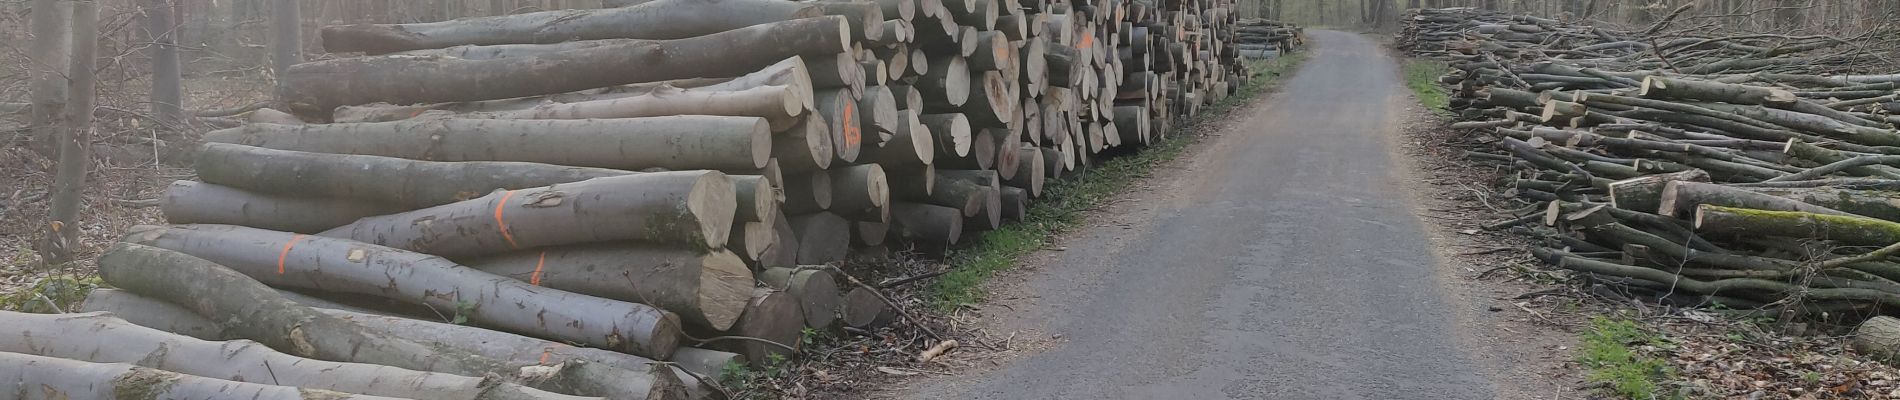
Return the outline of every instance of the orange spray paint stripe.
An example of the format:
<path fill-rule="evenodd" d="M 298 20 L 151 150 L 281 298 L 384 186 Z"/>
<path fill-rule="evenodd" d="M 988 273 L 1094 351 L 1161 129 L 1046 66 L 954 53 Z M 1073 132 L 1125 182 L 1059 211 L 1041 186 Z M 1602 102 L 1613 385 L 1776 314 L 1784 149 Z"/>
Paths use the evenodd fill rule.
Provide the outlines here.
<path fill-rule="evenodd" d="M 298 234 L 293 236 L 290 240 L 286 242 L 280 252 L 277 262 L 277 274 L 282 275 L 286 273 L 285 264 L 288 253 L 293 247 L 295 243 L 307 236 L 303 234 Z"/>
<path fill-rule="evenodd" d="M 848 146 L 858 146 L 861 142 L 861 128 L 858 123 L 854 118 L 855 112 L 855 105 L 849 102 L 846 102 L 842 119 L 844 126 L 844 138 Z"/>
<path fill-rule="evenodd" d="M 1076 49 L 1090 49 L 1095 39 L 1092 35 L 1084 35 L 1082 41 L 1078 42 L 1075 46 Z"/>
<path fill-rule="evenodd" d="M 516 191 L 510 190 L 505 192 L 497 204 L 494 210 L 494 218 L 500 232 L 506 241 L 514 248 L 520 248 L 509 231 L 504 218 L 505 205 Z"/>
<path fill-rule="evenodd" d="M 539 359 L 538 364 L 543 365 L 547 364 L 551 353 L 551 349 L 544 349 L 543 353 Z"/>
<path fill-rule="evenodd" d="M 545 262 L 545 251 L 540 251 L 538 259 L 535 268 L 531 275 L 530 284 L 536 286 L 541 286 L 541 278 Z"/>

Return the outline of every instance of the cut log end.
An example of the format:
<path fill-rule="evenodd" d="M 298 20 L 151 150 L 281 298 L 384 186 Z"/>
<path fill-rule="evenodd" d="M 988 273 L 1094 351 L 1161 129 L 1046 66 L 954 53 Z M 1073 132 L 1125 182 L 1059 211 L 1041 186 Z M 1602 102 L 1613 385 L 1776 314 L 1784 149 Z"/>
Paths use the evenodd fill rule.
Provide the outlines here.
<path fill-rule="evenodd" d="M 713 252 L 706 255 L 701 259 L 702 267 L 698 303 L 711 328 L 723 330 L 731 327 L 741 316 L 750 297 L 750 290 L 754 285 L 753 275 L 742 259 L 730 252 Z"/>
<path fill-rule="evenodd" d="M 737 205 L 736 193 L 732 181 L 725 174 L 710 170 L 696 179 L 688 195 L 687 206 L 690 216 L 685 220 L 699 225 L 699 239 L 707 249 L 723 248 L 733 226 Z M 650 229 L 657 232 L 669 230 L 665 227 L 655 226 Z M 653 223 L 663 225 L 670 223 L 661 218 Z"/>

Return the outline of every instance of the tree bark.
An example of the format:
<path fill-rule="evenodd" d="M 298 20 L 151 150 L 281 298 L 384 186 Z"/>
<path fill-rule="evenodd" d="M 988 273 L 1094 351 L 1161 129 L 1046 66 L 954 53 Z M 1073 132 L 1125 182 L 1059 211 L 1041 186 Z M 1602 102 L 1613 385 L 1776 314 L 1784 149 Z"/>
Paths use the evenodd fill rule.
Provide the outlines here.
<path fill-rule="evenodd" d="M 192 311 L 173 304 L 115 289 L 95 288 L 90 291 L 82 302 L 70 311 L 79 313 L 92 312 L 109 312 L 134 324 L 203 340 L 224 340 L 223 328 L 210 320 L 196 314 Z"/>
<path fill-rule="evenodd" d="M 897 316 L 894 310 L 880 298 L 868 289 L 860 287 L 852 289 L 844 296 L 842 311 L 843 315 L 842 322 L 845 326 L 858 329 L 871 330 L 886 326 L 895 321 Z"/>
<path fill-rule="evenodd" d="M 177 124 L 185 121 L 184 107 L 181 82 L 181 71 L 176 41 L 178 25 L 173 17 L 173 0 L 139 0 L 140 10 L 143 15 L 147 35 L 153 42 L 149 55 L 152 59 L 151 64 L 152 88 L 150 94 L 151 110 L 158 119 L 170 124 Z"/>
<path fill-rule="evenodd" d="M 622 84 L 695 77 L 711 78 L 741 76 L 798 54 L 830 54 L 844 51 L 849 48 L 844 18 L 832 16 L 771 23 L 685 39 L 634 42 L 522 57 L 484 60 L 396 55 L 339 59 L 300 64 L 283 76 L 278 95 L 300 115 L 327 115 L 338 106 L 381 102 L 401 104 L 486 100 L 559 93 Z M 517 79 L 524 74 L 534 74 L 538 79 Z"/>
<path fill-rule="evenodd" d="M 889 215 L 882 210 L 889 204 L 890 190 L 884 169 L 878 164 L 864 164 L 828 171 L 830 184 L 832 203 L 827 209 L 837 215 L 854 220 L 864 220 L 880 222 L 887 222 L 884 218 Z"/>
<path fill-rule="evenodd" d="M 634 170 L 660 168 L 675 170 L 763 168 L 773 146 L 767 121 L 754 117 L 700 116 L 671 116 L 604 120 L 518 120 L 430 118 L 392 122 L 296 125 L 256 124 L 206 133 L 204 141 L 248 145 L 273 149 L 325 153 L 371 155 L 433 161 L 515 161 Z"/>
<path fill-rule="evenodd" d="M 793 56 L 751 73 L 734 78 L 691 78 L 623 85 L 549 95 L 493 100 L 405 106 L 384 104 L 340 107 L 332 114 L 336 122 L 385 122 L 413 118 L 435 110 L 460 113 L 502 112 L 528 109 L 546 104 L 587 102 L 646 96 L 667 88 L 681 89 L 689 93 L 707 93 L 740 92 L 767 86 L 783 86 L 795 92 L 792 96 L 804 103 L 800 105 L 806 112 L 815 110 L 812 100 L 813 86 L 809 69 L 802 56 Z"/>
<path fill-rule="evenodd" d="M 1855 216 L 1842 216 L 1790 211 L 1770 211 L 1734 208 L 1706 204 L 1698 206 L 1693 222 L 1695 230 L 1715 234 L 1757 236 L 1813 237 L 1833 239 L 1849 245 L 1882 246 L 1900 242 L 1900 223 Z"/>
<path fill-rule="evenodd" d="M 99 312 L 55 315 L 0 312 L 0 317 L 12 331 L 0 336 L 0 351 L 97 363 L 122 363 L 187 375 L 229 377 L 238 382 L 267 379 L 270 384 L 346 393 L 426 400 L 581 400 L 586 398 L 551 393 L 506 382 L 492 382 L 482 378 L 409 370 L 395 367 L 316 360 L 282 353 L 248 340 L 221 342 L 206 341 L 133 324 L 108 313 Z"/>
<path fill-rule="evenodd" d="M 1025 144 L 1016 150 L 1020 161 L 1015 173 L 1008 177 L 1005 182 L 1009 185 L 1024 189 L 1030 197 L 1040 197 L 1047 173 L 1044 169 L 1048 166 L 1043 158 L 1044 154 L 1040 148 Z"/>
<path fill-rule="evenodd" d="M 235 225 L 287 232 L 313 233 L 345 225 L 364 217 L 401 212 L 403 208 L 372 202 L 324 197 L 295 196 L 260 193 L 214 184 L 182 180 L 171 183 L 160 200 L 160 207 L 168 224 L 218 224 Z"/>
<path fill-rule="evenodd" d="M 752 266 L 756 269 L 772 267 L 793 267 L 797 265 L 797 250 L 799 246 L 799 240 L 785 213 L 780 213 L 777 220 L 772 224 L 775 242 Z"/>
<path fill-rule="evenodd" d="M 301 235 L 230 226 L 189 225 L 174 227 L 138 227 L 124 240 L 181 252 L 223 265 L 267 284 L 381 297 L 430 307 L 437 310 L 454 310 L 457 316 L 479 324 L 541 337 L 570 341 L 664 360 L 678 344 L 679 320 L 676 315 L 648 306 L 541 288 L 515 280 L 465 267 L 439 257 L 340 239 Z"/>
<path fill-rule="evenodd" d="M 790 129 L 776 136 L 772 145 L 771 155 L 777 159 L 786 172 L 807 172 L 827 169 L 837 157 L 832 129 L 822 116 L 815 114 L 809 114 Z"/>
<path fill-rule="evenodd" d="M 761 175 L 730 175 L 735 187 L 736 210 L 735 217 L 735 222 L 772 222 L 778 212 L 779 201 L 777 197 L 778 189 L 769 177 Z"/>
<path fill-rule="evenodd" d="M 782 205 L 781 214 L 805 214 L 829 209 L 832 202 L 832 193 L 830 175 L 827 171 L 812 171 L 808 173 L 790 176 L 784 189 L 787 199 Z"/>
<path fill-rule="evenodd" d="M 728 339 L 708 342 L 704 347 L 743 355 L 748 363 L 755 368 L 771 365 L 773 354 L 787 359 L 799 348 L 802 331 L 805 326 L 805 319 L 798 299 L 788 293 L 759 287 L 754 292 L 744 313 L 734 327 L 726 333 Z M 763 343 L 753 339 L 762 339 L 776 344 Z"/>
<path fill-rule="evenodd" d="M 1771 105 L 1778 106 L 1791 104 L 1799 100 L 1792 92 L 1774 88 L 1654 76 L 1644 77 L 1638 96 L 1652 99 L 1674 99 L 1695 100 L 1754 105 Z"/>
<path fill-rule="evenodd" d="M 969 122 L 963 114 L 957 113 L 947 113 L 945 114 L 926 114 L 920 115 L 920 119 L 927 128 L 935 140 L 935 152 L 946 157 L 963 157 L 969 155 L 973 143 L 972 132 Z M 933 157 L 933 165 L 938 160 Z"/>
<path fill-rule="evenodd" d="M 753 275 L 738 256 L 726 251 L 701 252 L 634 244 L 592 244 L 588 245 L 540 248 L 469 261 L 470 268 L 558 290 L 654 306 L 677 314 L 687 323 L 718 330 L 729 329 L 744 308 L 754 285 Z"/>
<path fill-rule="evenodd" d="M 271 58 L 273 75 L 279 79 L 280 86 L 292 75 L 291 67 L 302 62 L 302 19 L 300 15 L 300 8 L 297 0 L 271 0 L 270 33 Z"/>
<path fill-rule="evenodd" d="M 788 129 L 804 114 L 804 106 L 812 100 L 798 98 L 800 90 L 784 86 L 760 86 L 734 91 L 719 91 L 663 86 L 636 96 L 576 102 L 548 102 L 522 109 L 489 111 L 454 115 L 458 118 L 525 119 L 599 119 L 651 117 L 685 115 L 740 116 L 765 118 L 770 124 L 772 132 Z M 441 106 L 399 106 L 341 107 L 336 112 L 338 120 L 375 121 L 401 120 Z"/>
<path fill-rule="evenodd" d="M 908 239 L 918 246 L 929 251 L 942 251 L 957 243 L 963 229 L 962 225 L 964 218 L 963 211 L 955 208 L 924 204 L 898 201 L 893 204 L 892 215 L 893 222 L 892 226 L 896 231 L 898 236 Z"/>
<path fill-rule="evenodd" d="M 46 242 L 42 247 L 42 259 L 46 265 L 61 264 L 71 260 L 73 254 L 79 250 L 82 226 L 79 219 L 88 170 L 91 166 L 92 123 L 95 98 L 95 74 L 94 70 L 98 29 L 97 4 L 91 1 L 77 1 L 72 3 L 71 60 L 66 76 L 68 101 L 64 109 L 64 118 L 57 141 L 58 161 L 52 191 Z"/>
<path fill-rule="evenodd" d="M 1608 185 L 1609 201 L 1612 207 L 1629 210 L 1645 212 L 1653 212 L 1659 208 L 1665 187 L 1669 182 L 1680 181 L 1707 182 L 1711 179 L 1706 171 L 1698 169 L 1692 169 L 1686 171 L 1671 173 L 1649 175 L 1612 182 Z"/>
<path fill-rule="evenodd" d="M 1707 204 L 1733 208 L 1779 211 L 1793 211 L 1818 214 L 1859 217 L 1848 213 L 1791 199 L 1764 194 L 1734 187 L 1709 183 L 1676 181 L 1667 183 L 1662 193 L 1657 214 L 1667 217 L 1686 216 L 1696 210 L 1699 205 Z"/>
<path fill-rule="evenodd" d="M 967 154 L 959 155 L 945 153 L 937 155 L 936 166 L 948 169 L 993 169 L 998 151 L 996 140 L 993 135 L 998 131 L 994 129 L 980 129 L 970 137 Z"/>
<path fill-rule="evenodd" d="M 892 168 L 913 168 L 934 163 L 936 142 L 933 134 L 920 118 L 919 114 L 914 110 L 905 109 L 899 112 L 900 121 L 890 140 L 878 147 L 865 149 L 866 153 L 860 156 L 862 160 L 879 164 Z"/>
<path fill-rule="evenodd" d="M 1026 189 L 1013 186 L 1003 186 L 1000 198 L 1002 217 L 1008 221 L 1021 222 L 1025 221 L 1028 213 L 1030 195 L 1028 193 Z"/>
<path fill-rule="evenodd" d="M 57 156 L 58 142 L 56 138 L 61 134 L 68 99 L 70 95 L 66 75 L 72 60 L 70 50 L 72 13 L 70 2 L 58 0 L 32 0 L 30 17 L 33 40 L 30 50 L 32 64 L 31 104 L 29 128 L 32 132 L 36 151 L 49 157 Z"/>
<path fill-rule="evenodd" d="M 397 398 L 340 393 L 321 390 L 230 381 L 182 374 L 121 363 L 96 363 L 15 353 L 0 353 L 0 385 L 0 389 L 11 394 L 21 394 L 23 399 L 234 399 L 241 398 L 263 400 L 393 400 Z"/>
<path fill-rule="evenodd" d="M 971 84 L 972 76 L 964 58 L 949 54 L 926 53 L 928 57 L 927 71 L 914 83 L 914 87 L 923 95 L 926 105 L 933 105 L 938 108 L 954 109 L 965 104 L 971 93 Z"/>
<path fill-rule="evenodd" d="M 362 219 L 350 225 L 323 232 L 324 236 L 353 239 L 448 257 L 470 257 L 543 246 L 625 240 L 683 246 L 696 249 L 721 249 L 728 238 L 735 212 L 736 196 L 729 178 L 717 171 L 680 171 L 619 176 L 534 188 L 495 192 L 476 199 L 402 213 Z"/>
<path fill-rule="evenodd" d="M 788 216 L 788 221 L 798 240 L 797 261 L 798 265 L 819 265 L 845 260 L 850 249 L 850 222 L 830 212 L 820 212 L 808 214 Z"/>
<path fill-rule="evenodd" d="M 485 161 L 437 162 L 364 155 L 341 155 L 279 150 L 221 143 L 207 143 L 197 152 L 196 169 L 200 178 L 207 182 L 266 193 L 311 198 L 346 198 L 381 204 L 401 205 L 410 209 L 429 207 L 469 200 L 497 190 L 516 190 L 600 178 L 637 174 L 628 171 L 522 162 Z M 382 215 L 406 210 L 384 208 L 388 212 L 357 216 Z M 741 209 L 756 210 L 759 206 L 748 204 Z M 225 213 L 249 210 L 221 210 Z M 303 232 L 298 229 L 273 229 Z M 761 205 L 768 201 L 755 199 Z M 349 223 L 352 219 L 331 228 Z"/>
<path fill-rule="evenodd" d="M 703 36 L 763 24 L 825 15 L 823 9 L 813 4 L 755 0 L 658 0 L 630 7 L 609 9 L 546 11 L 485 18 L 468 18 L 450 21 L 412 24 L 328 26 L 321 31 L 327 52 L 363 52 L 377 54 L 409 50 L 441 48 L 462 45 L 488 45 L 534 43 L 556 43 L 577 40 L 616 39 L 679 39 Z M 882 19 L 851 27 L 853 32 L 867 32 Z"/>
<path fill-rule="evenodd" d="M 788 293 L 799 302 L 804 315 L 806 327 L 821 330 L 831 330 L 838 319 L 843 300 L 835 278 L 829 271 L 821 269 L 768 268 L 759 275 L 760 282 L 767 287 Z"/>

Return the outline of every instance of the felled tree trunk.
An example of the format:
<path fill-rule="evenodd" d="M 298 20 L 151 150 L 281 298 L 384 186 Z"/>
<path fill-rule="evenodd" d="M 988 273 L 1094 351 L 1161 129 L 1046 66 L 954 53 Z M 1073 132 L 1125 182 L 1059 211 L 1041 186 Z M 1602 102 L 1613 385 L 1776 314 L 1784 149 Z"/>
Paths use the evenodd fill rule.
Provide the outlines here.
<path fill-rule="evenodd" d="M 858 104 L 849 91 L 837 89 L 816 91 L 814 100 L 818 110 L 817 115 L 822 116 L 830 130 L 833 148 L 836 152 L 837 160 L 845 162 L 856 162 L 864 142 L 864 128 L 860 124 L 858 114 L 867 111 L 858 109 Z"/>
<path fill-rule="evenodd" d="M 686 322 L 720 330 L 729 328 L 742 311 L 754 285 L 753 274 L 736 255 L 723 250 L 702 254 L 694 251 L 634 244 L 595 244 L 591 245 L 539 248 L 467 262 L 469 267 L 486 272 L 553 289 L 649 305 L 676 313 Z"/>
<path fill-rule="evenodd" d="M 810 4 L 789 4 L 778 1 L 750 0 L 658 0 L 630 7 L 592 10 L 561 10 L 426 23 L 377 25 L 366 24 L 329 26 L 320 31 L 325 48 L 328 52 L 365 52 L 373 54 L 474 44 L 557 43 L 564 41 L 625 38 L 634 39 L 677 39 L 707 35 L 760 24 L 824 15 L 822 10 Z"/>
<path fill-rule="evenodd" d="M 1668 217 L 1686 216 L 1694 211 L 1698 205 L 1707 204 L 1735 208 L 1780 211 L 1791 211 L 1842 216 L 1853 216 L 1852 214 L 1787 198 L 1768 195 L 1730 186 L 1709 183 L 1677 181 L 1667 183 L 1662 193 L 1657 214 Z"/>
<path fill-rule="evenodd" d="M 924 249 L 934 251 L 942 251 L 957 243 L 963 229 L 962 224 L 965 217 L 962 211 L 955 208 L 926 204 L 902 202 L 894 202 L 892 211 L 893 227 L 899 236 L 908 239 Z"/>
<path fill-rule="evenodd" d="M 0 389 L 10 394 L 26 394 L 22 399 L 114 399 L 137 398 L 166 399 L 218 399 L 303 400 L 329 399 L 338 400 L 396 400 L 390 397 L 359 395 L 295 387 L 237 382 L 182 374 L 121 363 L 95 363 L 14 353 L 0 353 Z"/>
<path fill-rule="evenodd" d="M 737 323 L 721 339 L 706 343 L 703 347 L 741 354 L 752 367 L 763 367 L 769 365 L 773 354 L 788 358 L 801 346 L 799 341 L 805 325 L 805 318 L 798 300 L 788 293 L 765 288 L 759 288 L 754 291 L 746 310 Z M 766 344 L 754 338 L 771 342 Z"/>
<path fill-rule="evenodd" d="M 1029 200 L 1030 196 L 1025 189 L 1012 186 L 1004 186 L 1000 196 L 1001 208 L 1001 214 L 1003 218 L 1009 221 L 1021 222 L 1025 220 L 1029 206 Z"/>
<path fill-rule="evenodd" d="M 1735 208 L 1704 204 L 1697 207 L 1693 224 L 1697 231 L 1716 234 L 1755 236 L 1822 237 L 1840 241 L 1849 245 L 1886 246 L 1900 241 L 1900 223 L 1862 217 L 1819 214 L 1794 211 L 1772 211 Z"/>
<path fill-rule="evenodd" d="M 829 16 L 756 25 L 690 38 L 609 45 L 523 57 L 482 60 L 394 55 L 336 59 L 300 64 L 281 76 L 277 95 L 299 115 L 326 116 L 337 106 L 376 103 L 409 104 L 498 99 L 558 93 L 623 84 L 683 78 L 740 76 L 798 54 L 830 54 L 847 51 L 850 32 L 844 17 Z M 536 79 L 519 79 L 526 74 L 533 74 Z"/>
<path fill-rule="evenodd" d="M 616 381 L 633 385 L 648 385 L 649 381 L 667 384 L 667 378 L 645 377 L 658 370 L 654 361 L 638 356 L 600 349 L 581 347 L 476 327 L 326 308 L 334 304 L 301 304 L 326 318 L 335 318 L 358 325 L 376 334 L 441 345 L 453 352 L 462 352 L 495 360 L 504 365 L 515 367 L 532 366 L 560 366 L 562 374 L 578 388 L 613 394 L 610 398 L 624 394 L 630 396 L 650 392 L 639 387 L 613 386 Z M 86 299 L 85 311 L 108 311 L 134 324 L 209 340 L 219 338 L 193 335 L 189 332 L 209 331 L 214 332 L 223 329 L 219 324 L 172 303 L 111 289 L 94 289 Z M 697 394 L 712 390 L 701 385 L 688 385 L 687 389 L 696 394 L 693 398 L 706 398 Z M 547 382 L 539 388 L 569 390 L 560 382 Z M 672 380 L 692 382 L 691 376 L 674 371 Z M 650 399 L 668 399 L 672 394 L 653 390 Z M 308 300 L 308 296 L 286 298 L 295 301 Z M 607 382 L 603 384 L 592 384 L 587 381 Z M 246 329 L 242 324 L 233 324 L 240 329 Z"/>
<path fill-rule="evenodd" d="M 1900 201 L 1896 201 L 1896 195 L 1893 191 L 1840 189 L 1822 187 L 1818 188 L 1748 188 L 1752 191 L 1785 198 L 1857 215 L 1892 221 L 1900 222 Z"/>
<path fill-rule="evenodd" d="M 803 119 L 785 132 L 781 132 L 774 138 L 771 153 L 785 171 L 794 172 L 806 172 L 827 169 L 837 157 L 830 125 L 819 115 L 812 115 Z"/>
<path fill-rule="evenodd" d="M 767 268 L 759 277 L 761 283 L 768 287 L 787 292 L 799 302 L 804 315 L 806 327 L 823 330 L 832 328 L 838 317 L 841 307 L 842 298 L 835 278 L 830 272 L 821 269 Z"/>
<path fill-rule="evenodd" d="M 1647 212 L 1657 210 L 1661 203 L 1662 193 L 1668 183 L 1678 181 L 1707 182 L 1711 179 L 1707 172 L 1699 169 L 1694 169 L 1680 172 L 1649 175 L 1612 182 L 1607 186 L 1611 206 L 1623 209 Z"/>
<path fill-rule="evenodd" d="M 725 379 L 726 368 L 729 364 L 738 363 L 744 363 L 742 356 L 735 353 L 690 347 L 681 347 L 669 361 L 675 363 L 681 368 L 710 378 L 716 381 Z"/>
<path fill-rule="evenodd" d="M 675 170 L 698 169 L 763 168 L 772 147 L 769 123 L 757 117 L 699 116 L 670 116 L 641 118 L 590 120 L 520 120 L 429 118 L 393 122 L 297 125 L 256 124 L 206 133 L 206 142 L 231 143 L 282 150 L 340 154 L 370 155 L 432 161 L 512 161 L 633 170 L 660 168 Z"/>
<path fill-rule="evenodd" d="M 200 178 L 207 182 L 268 193 L 315 198 L 346 198 L 401 205 L 414 209 L 464 201 L 498 190 L 522 189 L 608 177 L 635 174 L 630 171 L 521 162 L 488 161 L 440 162 L 377 156 L 328 154 L 270 149 L 222 143 L 207 143 L 199 150 L 195 168 Z"/>
<path fill-rule="evenodd" d="M 214 184 L 189 181 L 175 181 L 167 189 L 159 202 L 167 223 L 180 224 L 204 223 L 236 225 L 280 231 L 314 233 L 348 224 L 360 218 L 400 212 L 402 208 L 379 203 L 345 199 L 278 195 L 253 192 Z"/>
<path fill-rule="evenodd" d="M 229 226 L 189 225 L 176 227 L 138 227 L 124 240 L 172 250 L 221 264 L 260 281 L 280 286 L 368 295 L 430 306 L 437 310 L 452 310 L 469 321 L 510 331 L 601 347 L 664 360 L 679 343 L 678 316 L 649 306 L 541 288 L 522 282 L 458 265 L 443 258 L 340 239 L 300 235 Z"/>
<path fill-rule="evenodd" d="M 1040 197 L 1047 174 L 1045 168 L 1049 166 L 1043 158 L 1044 154 L 1041 148 L 1025 145 L 1018 149 L 1019 164 L 1015 174 L 1008 177 L 1005 181 L 1008 185 L 1024 189 L 1030 197 Z"/>
<path fill-rule="evenodd" d="M 1900 319 L 1888 316 L 1875 316 L 1863 322 L 1857 327 L 1851 340 L 1852 346 L 1858 353 L 1874 357 L 1876 359 L 1889 362 L 1900 358 Z"/>
<path fill-rule="evenodd" d="M 775 242 L 765 253 L 760 256 L 754 266 L 756 268 L 779 267 L 792 267 L 797 265 L 797 251 L 800 241 L 792 227 L 785 213 L 780 213 L 777 220 L 772 224 Z"/>
<path fill-rule="evenodd" d="M 187 375 L 210 377 L 230 377 L 239 382 L 256 381 L 277 385 L 358 394 L 427 400 L 578 400 L 586 398 L 551 393 L 506 382 L 489 382 L 482 378 L 409 370 L 395 367 L 316 360 L 282 353 L 248 340 L 225 342 L 206 341 L 133 324 L 107 313 L 63 314 L 59 315 L 0 312 L 0 320 L 8 331 L 0 335 L 0 351 L 97 363 L 124 363 Z"/>
<path fill-rule="evenodd" d="M 1791 104 L 1799 100 L 1792 92 L 1768 87 L 1732 84 L 1655 76 L 1644 77 L 1639 93 L 1642 97 L 1656 99 L 1681 99 L 1755 105 L 1784 105 Z"/>
<path fill-rule="evenodd" d="M 764 175 L 728 175 L 734 184 L 736 204 L 735 221 L 752 222 L 771 222 L 778 212 L 777 189 L 771 179 Z"/>
<path fill-rule="evenodd" d="M 832 202 L 828 210 L 840 216 L 855 220 L 867 220 L 883 222 L 886 215 L 882 209 L 889 204 L 890 191 L 886 176 L 882 167 L 878 164 L 863 164 L 844 168 L 829 170 Z"/>
<path fill-rule="evenodd" d="M 797 263 L 801 265 L 816 265 L 842 261 L 849 255 L 850 231 L 850 224 L 847 220 L 829 212 L 820 211 L 812 214 L 788 216 L 788 222 L 798 238 Z"/>
<path fill-rule="evenodd" d="M 438 114 L 430 111 L 458 113 L 508 112 L 528 109 L 548 104 L 588 102 L 647 96 L 666 89 L 675 89 L 700 94 L 742 92 L 769 86 L 782 86 L 794 92 L 792 97 L 802 101 L 801 107 L 806 111 L 816 110 L 811 101 L 813 88 L 808 69 L 802 57 L 792 56 L 754 72 L 734 78 L 690 78 L 589 89 L 575 92 L 494 100 L 412 105 L 393 105 L 384 103 L 338 107 L 333 114 L 334 122 L 388 122 Z"/>
<path fill-rule="evenodd" d="M 865 149 L 866 154 L 862 155 L 863 160 L 876 163 L 890 168 L 919 167 L 933 163 L 935 158 L 935 140 L 932 133 L 924 124 L 915 110 L 904 110 L 899 113 L 904 122 L 897 124 L 898 129 L 893 132 L 891 139 L 882 146 Z"/>
<path fill-rule="evenodd" d="M 627 240 L 704 249 L 722 249 L 731 229 L 736 202 L 730 179 L 717 171 L 678 171 L 610 177 L 544 187 L 495 192 L 476 199 L 402 213 L 362 219 L 352 224 L 320 233 L 324 236 L 345 238 L 447 257 L 472 257 L 543 246 Z"/>
<path fill-rule="evenodd" d="M 880 328 L 888 325 L 896 320 L 897 316 L 894 309 L 890 308 L 883 300 L 869 290 L 861 287 L 852 289 L 844 297 L 842 310 L 843 314 L 843 324 L 849 327 L 868 330 Z"/>
<path fill-rule="evenodd" d="M 804 112 L 803 106 L 811 100 L 797 98 L 798 91 L 784 86 L 762 86 L 738 91 L 705 91 L 663 87 L 640 96 L 601 100 L 566 103 L 548 103 L 521 110 L 487 112 L 466 115 L 473 118 L 518 119 L 584 119 L 629 118 L 684 115 L 745 116 L 764 118 L 771 124 L 773 131 L 788 129 Z"/>

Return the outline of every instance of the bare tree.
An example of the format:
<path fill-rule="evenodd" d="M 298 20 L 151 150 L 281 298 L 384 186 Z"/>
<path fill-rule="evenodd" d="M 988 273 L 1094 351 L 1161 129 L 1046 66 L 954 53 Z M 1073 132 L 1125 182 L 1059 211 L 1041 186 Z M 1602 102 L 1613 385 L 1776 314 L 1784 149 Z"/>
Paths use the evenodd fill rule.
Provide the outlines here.
<path fill-rule="evenodd" d="M 177 25 L 174 20 L 174 7 L 171 0 L 143 0 L 140 4 L 144 17 L 148 37 L 153 41 L 149 48 L 152 59 L 152 88 L 150 93 L 151 111 L 162 121 L 169 123 L 177 123 L 183 120 L 183 104 L 181 82 L 181 71 L 176 43 L 176 33 Z"/>
<path fill-rule="evenodd" d="M 94 71 L 98 30 L 97 4 L 92 0 L 72 1 L 71 60 L 68 72 L 67 89 L 71 99 L 65 111 L 65 126 L 58 138 L 59 158 L 52 197 L 51 216 L 46 245 L 42 247 L 42 259 L 49 265 L 69 261 L 78 243 L 80 228 L 78 218 L 87 170 L 91 163 L 89 151 L 91 123 L 94 105 Z"/>
<path fill-rule="evenodd" d="M 68 20 L 70 16 L 68 4 L 58 0 L 33 0 L 30 15 L 34 40 L 31 46 L 33 82 L 31 86 L 31 99 L 32 105 L 30 123 L 36 151 L 50 157 L 56 155 L 57 146 L 52 144 L 59 128 L 59 121 L 67 101 L 65 71 L 68 64 Z"/>

